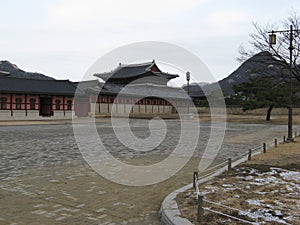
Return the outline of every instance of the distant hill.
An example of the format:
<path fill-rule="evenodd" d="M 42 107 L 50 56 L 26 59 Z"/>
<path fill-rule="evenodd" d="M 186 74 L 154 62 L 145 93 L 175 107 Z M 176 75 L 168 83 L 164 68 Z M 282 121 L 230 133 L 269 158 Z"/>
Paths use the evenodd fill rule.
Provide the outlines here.
<path fill-rule="evenodd" d="M 53 78 L 40 73 L 32 72 L 26 72 L 23 70 L 22 70 L 15 65 L 8 61 L 0 61 L 0 76 L 12 77 L 19 78 L 35 79 L 50 80 L 56 80 Z"/>
<path fill-rule="evenodd" d="M 289 76 L 289 71 L 287 67 L 282 62 L 275 60 L 269 52 L 262 52 L 255 55 L 247 60 L 243 63 L 233 72 L 227 77 L 223 79 L 218 82 L 224 94 L 225 95 L 229 95 L 234 93 L 232 86 L 245 82 L 249 81 L 249 78 L 268 77 L 271 79 L 277 79 L 278 77 L 283 75 L 287 77 Z"/>
<path fill-rule="evenodd" d="M 201 87 L 197 85 L 194 87 L 190 88 L 190 95 L 193 97 L 199 97 L 204 96 L 202 89 L 206 89 L 206 93 L 210 93 L 212 91 L 216 89 L 218 83 L 224 94 L 226 96 L 230 95 L 234 93 L 233 89 L 233 85 L 241 84 L 241 83 L 249 81 L 249 78 L 253 77 L 253 78 L 265 76 L 263 77 L 270 77 L 270 79 L 275 79 L 283 75 L 289 77 L 289 71 L 287 67 L 283 63 L 276 60 L 272 56 L 269 52 L 262 52 L 255 55 L 247 60 L 243 63 L 233 72 L 230 75 L 216 83 L 214 83 Z M 184 87 L 185 91 L 188 87 Z"/>

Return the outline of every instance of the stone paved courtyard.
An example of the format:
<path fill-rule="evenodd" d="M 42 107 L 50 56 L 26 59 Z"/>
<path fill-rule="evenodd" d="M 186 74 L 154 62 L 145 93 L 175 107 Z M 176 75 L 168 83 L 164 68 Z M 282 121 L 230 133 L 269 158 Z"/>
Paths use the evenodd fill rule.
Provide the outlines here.
<path fill-rule="evenodd" d="M 207 143 L 208 135 L 211 128 L 209 123 L 201 123 L 200 138 L 197 148 L 192 158 L 186 166 L 175 175 L 166 181 L 153 185 L 141 187 L 124 186 L 112 182 L 102 177 L 92 170 L 82 157 L 77 147 L 73 133 L 72 124 L 45 125 L 0 126 L 0 224 L 159 224 L 157 217 L 157 212 L 164 197 L 170 192 L 186 184 L 191 183 L 191 177 L 192 171 L 196 170 L 202 153 Z M 105 145 L 109 147 L 111 154 L 127 162 L 138 165 L 152 164 L 161 160 L 169 154 L 177 143 L 179 132 L 179 120 L 167 120 L 168 133 L 162 144 L 152 151 L 145 153 L 137 153 L 123 146 L 113 134 L 113 129 L 108 119 L 99 119 L 96 124 L 98 132 L 102 138 Z M 228 123 L 224 143 L 216 161 L 224 160 L 230 157 L 246 152 L 249 148 L 259 145 L 264 141 L 285 135 L 287 126 L 266 124 L 259 125 L 251 124 Z M 147 120 L 131 120 L 131 129 L 138 137 L 147 137 L 149 133 Z"/>

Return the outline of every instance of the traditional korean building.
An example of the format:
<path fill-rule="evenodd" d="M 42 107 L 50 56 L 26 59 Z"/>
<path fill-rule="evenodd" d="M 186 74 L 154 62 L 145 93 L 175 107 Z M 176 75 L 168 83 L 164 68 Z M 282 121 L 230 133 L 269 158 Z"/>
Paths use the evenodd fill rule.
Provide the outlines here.
<path fill-rule="evenodd" d="M 67 80 L 50 80 L 32 79 L 11 77 L 6 74 L 8 76 L 0 76 L 0 120 L 20 120 L 53 119 L 64 119 L 71 118 L 74 111 L 74 104 L 73 99 L 76 87 L 73 83 Z"/>
<path fill-rule="evenodd" d="M 178 77 L 179 75 L 162 72 L 155 62 L 156 61 L 138 64 L 119 64 L 112 72 L 94 74 L 95 77 L 100 78 L 105 82 L 98 81 L 98 79 L 80 82 L 72 82 L 68 80 L 56 80 L 50 77 L 35 73 L 28 73 L 8 64 L 10 71 L 0 71 L 0 120 L 24 120 L 57 119 L 69 119 L 73 116 L 83 117 L 88 116 L 119 114 L 175 114 L 180 109 L 186 110 L 188 101 L 186 92 L 180 88 L 170 87 L 167 84 L 170 80 Z"/>
<path fill-rule="evenodd" d="M 94 115 L 115 113 L 118 114 L 130 113 L 137 114 L 175 114 L 179 108 L 180 109 L 186 110 L 187 108 L 188 101 L 186 92 L 180 88 L 170 87 L 166 84 L 172 79 L 177 77 L 179 75 L 162 72 L 154 61 L 151 62 L 138 64 L 120 64 L 113 70 L 111 72 L 94 74 L 94 76 L 100 78 L 105 81 L 104 83 L 96 80 L 92 81 L 81 82 L 78 86 L 79 89 L 84 90 L 89 98 L 89 107 L 78 107 L 81 115 L 90 114 Z"/>

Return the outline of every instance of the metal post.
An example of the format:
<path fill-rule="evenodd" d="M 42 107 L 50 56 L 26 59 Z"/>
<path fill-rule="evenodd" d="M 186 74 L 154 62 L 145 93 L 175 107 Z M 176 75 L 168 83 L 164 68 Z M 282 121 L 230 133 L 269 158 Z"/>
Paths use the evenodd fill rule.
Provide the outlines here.
<path fill-rule="evenodd" d="M 202 195 L 198 195 L 198 209 L 197 218 L 197 222 L 201 223 L 203 220 L 203 211 L 204 213 L 203 206 L 203 197 Z"/>
<path fill-rule="evenodd" d="M 289 48 L 290 56 L 290 66 L 289 64 L 290 70 L 290 103 L 288 107 L 288 134 L 287 141 L 292 142 L 294 141 L 292 133 L 293 132 L 292 123 L 292 99 L 293 95 L 292 90 L 292 60 L 293 42 L 293 27 L 294 26 L 290 25 L 290 44 Z"/>
<path fill-rule="evenodd" d="M 253 150 L 249 149 L 248 157 L 248 161 L 251 161 L 252 151 Z"/>
<path fill-rule="evenodd" d="M 263 153 L 266 153 L 266 143 L 263 143 Z"/>
<path fill-rule="evenodd" d="M 186 75 L 187 85 L 188 97 L 189 97 L 190 94 L 189 89 L 190 74 L 190 72 L 187 72 Z M 189 114 L 189 106 L 190 108 L 189 103 L 190 103 L 188 98 L 188 108 L 187 112 L 188 111 L 187 113 Z"/>
<path fill-rule="evenodd" d="M 290 88 L 290 92 L 288 108 L 288 133 L 287 140 L 285 141 L 292 142 L 294 141 L 293 136 L 293 110 L 293 48 L 294 50 L 293 43 L 293 39 L 294 33 L 292 32 L 299 32 L 299 30 L 297 29 L 293 30 L 293 25 L 290 25 L 290 29 L 288 30 L 281 30 L 269 32 L 270 33 L 269 38 L 270 45 L 276 44 L 276 37 L 275 33 L 288 33 L 289 35 L 289 60 L 290 60 L 289 65 L 290 74 L 289 76 Z"/>
<path fill-rule="evenodd" d="M 230 157 L 228 160 L 228 171 L 231 170 L 232 166 L 232 161 Z"/>
<path fill-rule="evenodd" d="M 198 181 L 198 172 L 196 171 L 197 172 L 193 172 L 193 188 L 196 189 L 196 184 L 195 177 Z"/>
<path fill-rule="evenodd" d="M 275 149 L 277 147 L 278 143 L 277 144 L 277 139 L 275 139 L 274 143 Z"/>

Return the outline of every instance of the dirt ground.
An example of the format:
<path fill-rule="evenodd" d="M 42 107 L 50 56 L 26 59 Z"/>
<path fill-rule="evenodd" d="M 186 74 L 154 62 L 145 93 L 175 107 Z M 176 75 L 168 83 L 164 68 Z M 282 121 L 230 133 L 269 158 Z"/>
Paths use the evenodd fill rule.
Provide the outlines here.
<path fill-rule="evenodd" d="M 252 160 L 241 164 L 229 172 L 226 172 L 210 181 L 200 185 L 199 189 L 204 195 L 204 199 L 241 210 L 238 212 L 232 209 L 227 209 L 204 201 L 204 207 L 240 218 L 252 222 L 258 222 L 261 224 L 300 224 L 300 150 L 300 139 L 298 136 L 293 143 L 287 143 L 281 144 L 276 148 L 267 149 L 267 153 L 254 156 Z M 197 203 L 195 190 L 190 190 L 177 196 L 177 201 L 183 217 L 187 218 L 192 222 L 196 224 L 246 224 L 205 210 L 202 223 L 197 223 Z"/>
<path fill-rule="evenodd" d="M 239 115 L 227 114 L 226 117 L 226 121 L 229 122 L 245 123 L 262 124 L 287 124 L 287 119 L 288 119 L 287 115 L 276 115 L 271 117 L 271 121 L 266 121 L 264 115 Z M 72 120 L 33 120 L 35 121 L 21 120 L 15 121 L 11 120 L 13 121 L 0 121 L 0 126 L 26 125 L 31 125 L 46 124 L 44 125 L 53 124 L 67 124 L 72 123 Z M 198 118 L 200 122 L 207 122 L 211 121 L 211 115 L 208 113 L 201 113 Z M 294 115 L 293 118 L 293 123 L 296 124 L 300 124 L 300 115 Z M 223 119 L 222 115 L 219 119 Z"/>
<path fill-rule="evenodd" d="M 278 115 L 272 116 L 270 121 L 266 121 L 264 115 L 239 115 L 227 114 L 226 117 L 226 121 L 229 122 L 245 123 L 262 124 L 270 124 L 268 123 L 277 124 L 287 124 L 288 120 L 288 116 L 286 115 Z M 203 122 L 211 121 L 211 117 L 210 114 L 199 114 L 199 119 L 202 123 Z M 300 122 L 300 115 L 294 115 L 293 118 L 293 124 L 299 124 Z M 222 118 L 220 115 L 220 119 Z M 218 116 L 215 117 L 218 118 Z"/>

